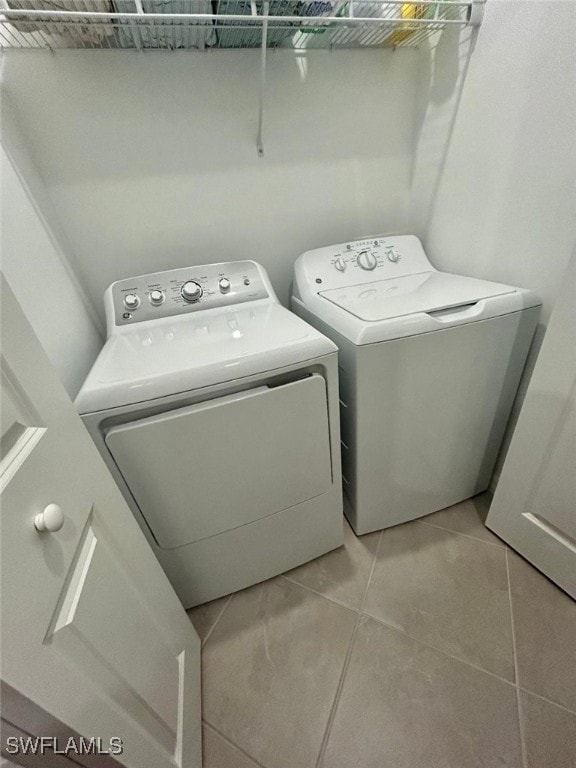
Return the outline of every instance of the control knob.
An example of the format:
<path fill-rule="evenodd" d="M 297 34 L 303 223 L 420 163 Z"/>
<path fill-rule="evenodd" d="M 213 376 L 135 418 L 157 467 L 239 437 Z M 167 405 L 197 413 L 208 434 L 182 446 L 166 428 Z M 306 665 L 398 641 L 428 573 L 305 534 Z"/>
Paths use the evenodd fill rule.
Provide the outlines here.
<path fill-rule="evenodd" d="M 393 250 L 389 250 L 387 253 L 387 257 L 389 261 L 394 263 L 398 262 L 400 257 L 399 256 L 398 252 Z"/>
<path fill-rule="evenodd" d="M 222 277 L 218 282 L 219 289 L 222 293 L 226 293 L 230 291 L 231 285 L 230 281 L 228 278 Z"/>
<path fill-rule="evenodd" d="M 164 302 L 165 298 L 163 291 L 159 290 L 152 290 L 149 294 L 149 300 L 152 305 L 157 306 L 161 305 Z"/>
<path fill-rule="evenodd" d="M 124 304 L 126 308 L 130 310 L 134 310 L 138 308 L 140 304 L 140 299 L 136 294 L 130 293 L 124 296 Z"/>
<path fill-rule="evenodd" d="M 343 272 L 344 272 L 346 268 L 346 264 L 341 257 L 337 257 L 333 262 L 334 266 L 338 271 Z"/>
<path fill-rule="evenodd" d="M 377 261 L 375 256 L 369 251 L 363 251 L 358 254 L 357 259 L 357 263 L 362 269 L 370 271 L 374 269 L 377 265 Z"/>
<path fill-rule="evenodd" d="M 37 531 L 42 532 L 58 532 L 63 526 L 65 521 L 63 511 L 57 504 L 51 503 L 46 506 L 43 512 L 36 515 L 34 519 L 34 525 Z"/>
<path fill-rule="evenodd" d="M 181 289 L 181 294 L 185 301 L 189 303 L 194 303 L 198 301 L 202 296 L 203 292 L 201 285 L 194 281 L 188 281 L 184 283 Z"/>

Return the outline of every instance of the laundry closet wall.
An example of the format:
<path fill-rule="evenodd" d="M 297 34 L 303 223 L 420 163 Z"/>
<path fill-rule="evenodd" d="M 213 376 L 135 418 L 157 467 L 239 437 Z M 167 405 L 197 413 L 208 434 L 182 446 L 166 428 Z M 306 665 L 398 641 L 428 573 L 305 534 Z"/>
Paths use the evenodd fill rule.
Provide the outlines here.
<path fill-rule="evenodd" d="M 222 260 L 252 258 L 265 264 L 281 300 L 287 303 L 294 259 L 304 250 L 337 241 L 405 227 L 414 132 L 418 57 L 417 50 L 314 52 L 305 57 L 288 51 L 270 52 L 264 120 L 264 159 L 257 159 L 256 140 L 260 52 L 256 50 L 197 52 L 58 51 L 54 54 L 34 51 L 8 51 L 5 84 L 32 156 L 72 246 L 72 265 L 99 311 L 104 288 L 115 279 L 156 270 Z"/>
<path fill-rule="evenodd" d="M 445 36 L 433 55 L 421 51 L 420 102 L 411 195 L 411 220 L 414 231 L 422 237 L 431 260 L 439 269 L 530 288 L 543 299 L 540 325 L 527 366 L 530 373 L 576 239 L 576 59 L 573 48 L 576 37 L 576 3 L 565 0 L 530 1 L 524 0 L 487 0 L 484 20 L 472 51 L 466 40 Z M 530 376 L 524 375 L 511 423 L 515 421 Z M 509 428 L 505 445 L 512 434 Z"/>
<path fill-rule="evenodd" d="M 62 229 L 58 229 L 50 200 L 21 140 L 20 133 L 11 116 L 8 102 L 4 100 L 2 116 L 2 145 L 0 152 L 1 191 L 0 200 L 0 266 L 49 358 L 58 371 L 65 388 L 74 399 L 101 346 L 103 329 L 69 263 L 66 252 L 66 235 Z"/>
<path fill-rule="evenodd" d="M 422 56 L 422 67 L 419 123 L 411 197 L 411 217 L 415 231 L 424 238 L 430 256 L 438 268 L 533 289 L 543 300 L 542 322 L 547 322 L 576 238 L 576 59 L 573 48 L 576 37 L 576 3 L 565 0 L 530 1 L 522 0 L 487 0 L 484 20 L 468 62 L 468 46 L 446 38 L 432 57 Z M 465 74 L 461 90 L 453 85 Z"/>

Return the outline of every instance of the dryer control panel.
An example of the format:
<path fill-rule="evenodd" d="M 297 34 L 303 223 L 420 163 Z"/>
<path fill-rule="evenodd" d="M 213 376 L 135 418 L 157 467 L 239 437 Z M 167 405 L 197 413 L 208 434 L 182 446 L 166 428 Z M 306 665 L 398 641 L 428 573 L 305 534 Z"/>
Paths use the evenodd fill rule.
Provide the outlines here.
<path fill-rule="evenodd" d="M 256 262 L 247 260 L 197 266 L 148 274 L 115 282 L 107 290 L 104 297 L 109 334 L 112 326 L 120 326 L 172 316 L 196 312 L 211 308 L 227 306 L 270 297 L 273 293 L 265 272 Z"/>

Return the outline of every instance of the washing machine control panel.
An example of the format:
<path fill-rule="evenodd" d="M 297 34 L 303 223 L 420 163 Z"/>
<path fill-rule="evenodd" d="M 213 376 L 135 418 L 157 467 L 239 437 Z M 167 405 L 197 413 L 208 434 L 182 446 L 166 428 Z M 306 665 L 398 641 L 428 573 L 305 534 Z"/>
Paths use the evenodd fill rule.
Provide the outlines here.
<path fill-rule="evenodd" d="M 249 260 L 197 266 L 148 274 L 115 282 L 107 289 L 105 299 L 108 321 L 113 317 L 113 324 L 118 326 L 171 316 L 201 311 L 210 308 L 225 306 L 266 298 L 270 295 L 263 272 L 257 263 Z"/>
<path fill-rule="evenodd" d="M 348 270 L 356 268 L 366 271 L 372 271 L 378 268 L 383 268 L 389 264 L 398 264 L 402 259 L 402 254 L 397 243 L 394 238 L 385 238 L 381 237 L 372 239 L 351 242 L 334 246 L 336 252 L 327 253 L 333 268 L 342 273 Z"/>
<path fill-rule="evenodd" d="M 306 252 L 299 258 L 297 266 L 297 276 L 303 271 L 307 282 L 314 287 L 315 292 L 336 288 L 416 274 L 432 269 L 418 238 L 411 235 L 392 235 L 371 238 L 339 244 Z"/>

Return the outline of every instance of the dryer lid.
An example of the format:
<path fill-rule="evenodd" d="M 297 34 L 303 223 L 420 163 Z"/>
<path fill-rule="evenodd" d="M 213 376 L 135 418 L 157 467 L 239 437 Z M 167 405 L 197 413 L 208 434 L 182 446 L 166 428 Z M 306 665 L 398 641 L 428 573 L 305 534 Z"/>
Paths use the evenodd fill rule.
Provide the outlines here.
<path fill-rule="evenodd" d="M 361 320 L 375 322 L 403 317 L 407 315 L 438 312 L 452 308 L 474 304 L 481 300 L 514 293 L 516 289 L 510 286 L 441 272 L 430 271 L 423 273 L 392 279 L 370 282 L 344 288 L 339 288 L 320 292 L 320 296 Z"/>

